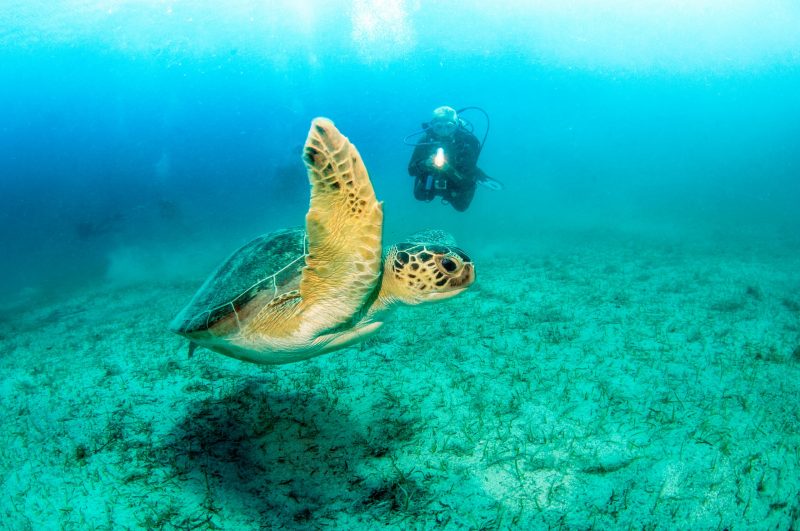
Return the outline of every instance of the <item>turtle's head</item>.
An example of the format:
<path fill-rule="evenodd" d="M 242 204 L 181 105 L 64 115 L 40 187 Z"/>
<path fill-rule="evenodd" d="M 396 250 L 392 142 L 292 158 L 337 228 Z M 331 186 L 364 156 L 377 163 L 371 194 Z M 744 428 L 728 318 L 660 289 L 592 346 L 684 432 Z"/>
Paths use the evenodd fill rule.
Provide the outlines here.
<path fill-rule="evenodd" d="M 450 298 L 467 289 L 475 280 L 475 271 L 473 263 L 467 255 L 457 247 L 437 244 L 413 243 L 401 243 L 390 248 L 385 258 L 384 272 L 382 284 L 388 295 L 407 304 L 416 304 Z"/>

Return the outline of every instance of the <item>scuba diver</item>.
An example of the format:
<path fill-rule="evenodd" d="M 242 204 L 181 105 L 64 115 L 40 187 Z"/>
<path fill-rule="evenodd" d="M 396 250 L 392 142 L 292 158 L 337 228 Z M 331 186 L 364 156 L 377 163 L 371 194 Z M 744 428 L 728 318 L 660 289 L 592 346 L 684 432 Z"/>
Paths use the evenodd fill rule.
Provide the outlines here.
<path fill-rule="evenodd" d="M 474 196 L 478 183 L 496 190 L 503 188 L 501 184 L 484 173 L 477 165 L 477 161 L 488 134 L 488 114 L 486 132 L 482 142 L 473 134 L 473 128 L 470 123 L 459 117 L 459 113 L 469 109 L 477 109 L 486 114 L 483 110 L 477 107 L 468 107 L 458 111 L 448 106 L 441 106 L 434 110 L 431 120 L 423 125 L 423 129 L 406 137 L 405 143 L 415 147 L 408 165 L 408 174 L 415 178 L 414 187 L 414 198 L 423 201 L 430 201 L 440 195 L 443 203 L 449 203 L 458 211 L 465 211 L 469 206 Z M 409 138 L 424 133 L 422 140 L 416 143 L 409 143 Z"/>

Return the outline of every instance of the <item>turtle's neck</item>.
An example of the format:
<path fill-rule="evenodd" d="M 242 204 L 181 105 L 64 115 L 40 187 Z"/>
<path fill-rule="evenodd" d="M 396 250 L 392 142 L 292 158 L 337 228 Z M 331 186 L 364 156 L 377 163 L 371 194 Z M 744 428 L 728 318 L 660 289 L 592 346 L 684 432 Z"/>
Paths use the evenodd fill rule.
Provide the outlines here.
<path fill-rule="evenodd" d="M 393 296 L 387 288 L 384 281 L 386 278 L 385 271 L 382 267 L 382 273 L 379 282 L 376 283 L 376 289 L 370 294 L 370 298 L 365 302 L 364 307 L 366 310 L 366 317 L 368 321 L 374 321 L 383 313 L 389 310 L 400 301 L 397 297 Z"/>

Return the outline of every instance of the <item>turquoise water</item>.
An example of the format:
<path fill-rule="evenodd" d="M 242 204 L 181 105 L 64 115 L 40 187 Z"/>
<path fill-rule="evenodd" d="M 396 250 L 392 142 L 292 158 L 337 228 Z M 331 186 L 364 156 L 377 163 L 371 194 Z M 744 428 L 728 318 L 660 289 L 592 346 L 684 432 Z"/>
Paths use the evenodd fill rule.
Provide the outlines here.
<path fill-rule="evenodd" d="M 12 2 L 0 14 L 0 344 L 2 419 L 0 520 L 10 529 L 224 528 L 579 528 L 788 529 L 800 526 L 800 277 L 800 9 L 791 2 L 504 2 L 494 5 L 364 0 L 351 2 L 138 2 Z M 165 327 L 227 254 L 261 233 L 304 223 L 309 191 L 300 153 L 315 116 L 329 116 L 360 150 L 385 213 L 384 242 L 430 227 L 448 230 L 475 262 L 478 281 L 468 292 L 440 304 L 400 308 L 377 337 L 348 350 L 282 367 L 256 367 L 201 349 L 189 360 L 184 342 Z M 479 166 L 506 186 L 501 192 L 480 187 L 468 212 L 414 200 L 406 166 L 412 149 L 402 142 L 442 104 L 483 107 L 492 121 Z M 487 125 L 480 112 L 464 112 L 481 134 Z"/>

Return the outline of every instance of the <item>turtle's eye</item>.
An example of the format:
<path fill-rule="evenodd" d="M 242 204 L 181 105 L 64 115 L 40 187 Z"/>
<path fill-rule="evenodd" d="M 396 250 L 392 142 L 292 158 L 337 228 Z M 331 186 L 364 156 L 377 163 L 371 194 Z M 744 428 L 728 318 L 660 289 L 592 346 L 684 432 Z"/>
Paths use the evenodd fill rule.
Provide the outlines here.
<path fill-rule="evenodd" d="M 457 264 L 452 260 L 446 257 L 441 260 L 441 264 L 444 269 L 448 272 L 450 273 L 454 272 L 457 268 Z"/>

